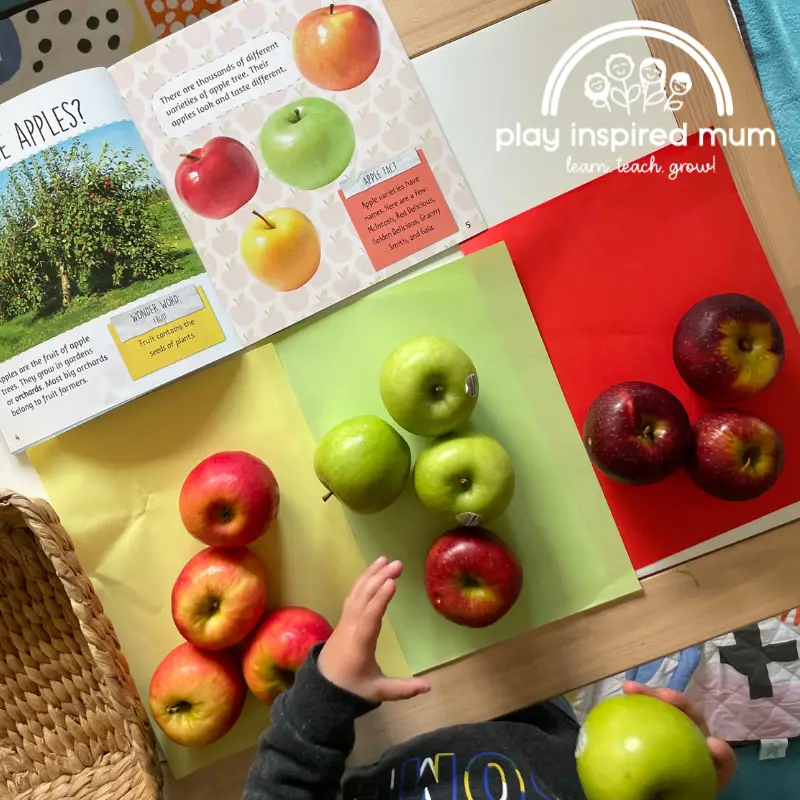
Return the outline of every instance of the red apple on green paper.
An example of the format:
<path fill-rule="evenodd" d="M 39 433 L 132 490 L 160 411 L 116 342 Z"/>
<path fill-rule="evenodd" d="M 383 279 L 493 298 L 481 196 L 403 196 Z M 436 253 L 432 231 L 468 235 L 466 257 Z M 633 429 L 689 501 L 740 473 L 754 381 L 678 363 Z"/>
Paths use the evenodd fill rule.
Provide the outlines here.
<path fill-rule="evenodd" d="M 691 441 L 691 425 L 683 405 L 672 393 L 655 384 L 638 381 L 630 381 L 617 384 L 605 390 L 592 401 L 584 422 L 583 439 L 587 452 L 595 466 L 604 474 L 616 481 L 633 485 L 644 485 L 664 479 L 678 469 L 686 460 Z"/>
<path fill-rule="evenodd" d="M 508 453 L 495 439 L 478 433 L 470 433 L 462 435 L 451 435 L 435 441 L 418 455 L 413 474 L 415 491 L 421 503 L 426 509 L 452 524 L 465 525 L 479 525 L 501 515 L 511 502 L 515 487 L 515 471 Z"/>
<path fill-rule="evenodd" d="M 197 647 L 209 650 L 219 650 L 231 647 L 243 641 L 259 621 L 265 609 L 267 600 L 266 573 L 263 565 L 256 555 L 245 547 L 235 548 L 206 548 L 192 558 L 181 571 L 173 588 L 171 602 L 173 620 L 182 636 Z"/>
<path fill-rule="evenodd" d="M 729 293 L 708 297 L 690 308 L 678 324 L 673 341 L 673 357 L 677 370 L 690 389 L 699 395 L 716 402 L 735 402 L 751 397 L 770 385 L 782 368 L 785 352 L 782 332 L 772 312 L 760 302 L 746 295 Z"/>
<path fill-rule="evenodd" d="M 474 364 L 467 354 L 453 342 L 436 336 L 420 336 L 401 343 L 389 356 L 382 366 L 379 382 L 381 397 L 387 410 L 398 425 L 416 435 L 434 437 L 452 432 L 467 423 L 478 401 L 478 377 Z"/>
<path fill-rule="evenodd" d="M 170 652 L 159 665 L 151 679 L 149 701 L 153 718 L 170 740 L 187 747 L 201 747 L 216 741 L 230 730 L 241 713 L 246 695 L 246 688 L 238 662 L 230 653 L 203 651 L 185 642 Z"/>
<path fill-rule="evenodd" d="M 313 97 L 300 99 L 275 111 L 268 117 L 261 130 L 259 138 L 262 156 L 267 166 L 276 178 L 294 188 L 305 190 L 314 190 L 331 183 L 341 176 L 347 168 L 355 151 L 355 133 L 352 123 L 344 111 L 331 101 L 323 98 Z"/>
<path fill-rule="evenodd" d="M 280 493 L 275 476 L 263 461 L 245 451 L 225 451 L 210 456 L 202 461 L 190 472 L 181 489 L 179 500 L 179 512 L 184 525 L 191 535 L 208 545 L 219 547 L 238 547 L 246 545 L 263 535 L 275 519 L 279 509 Z"/>
<path fill-rule="evenodd" d="M 328 639 L 332 632 L 332 628 L 325 618 L 310 609 L 302 607 L 285 607 L 269 613 L 258 627 L 246 646 L 243 659 L 244 678 L 251 692 L 263 703 L 271 705 L 280 694 L 292 686 L 297 671 L 314 645 Z"/>
<path fill-rule="evenodd" d="M 309 281 L 318 270 L 321 260 L 321 249 L 319 235 L 312 221 L 301 212 L 292 208 L 278 208 L 263 214 L 253 211 L 254 218 L 243 233 L 240 247 L 242 258 L 249 272 L 260 281 L 277 291 L 286 292 L 295 290 Z"/>
<path fill-rule="evenodd" d="M 689 466 L 689 475 L 699 487 L 719 499 L 731 501 L 742 501 L 754 499 L 770 489 L 778 480 L 783 466 L 784 452 L 782 438 L 775 428 L 757 416 L 733 409 L 708 412 L 696 421 L 694 427 L 694 451 Z"/>
<path fill-rule="evenodd" d="M 181 161 L 175 173 L 175 185 L 178 196 L 193 211 L 204 218 L 219 219 L 228 217 L 252 199 L 259 185 L 259 170 L 256 160 L 248 148 L 241 142 L 230 137 L 221 136 L 210 139 L 201 147 L 181 154 Z"/>
<path fill-rule="evenodd" d="M 579 734 L 576 754 L 577 770 L 587 800 L 713 800 L 716 796 L 716 769 L 703 732 L 687 715 L 673 706 L 650 696 L 633 694 L 607 698 L 590 711 Z"/>
<path fill-rule="evenodd" d="M 341 5 L 332 4 L 309 12 L 299 21 L 294 31 L 292 43 L 295 62 L 302 75 L 309 81 L 320 88 L 332 91 L 343 91 L 356 87 L 368 79 L 378 65 L 381 52 L 380 31 L 374 18 L 367 10 L 359 6 L 346 4 Z"/>
<path fill-rule="evenodd" d="M 428 597 L 435 610 L 454 623 L 470 627 L 485 627 L 497 621 L 509 611 L 516 601 L 521 591 L 523 578 L 521 566 L 516 556 L 493 532 L 477 527 L 461 527 L 445 533 L 431 547 L 425 560 L 425 586 Z"/>

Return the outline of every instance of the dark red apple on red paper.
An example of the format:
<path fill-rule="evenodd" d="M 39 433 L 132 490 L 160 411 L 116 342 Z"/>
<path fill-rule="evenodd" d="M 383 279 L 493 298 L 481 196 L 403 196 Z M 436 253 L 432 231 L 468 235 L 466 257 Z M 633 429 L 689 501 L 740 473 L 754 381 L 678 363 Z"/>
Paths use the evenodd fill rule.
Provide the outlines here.
<path fill-rule="evenodd" d="M 182 486 L 179 498 L 179 512 L 184 525 L 190 534 L 206 544 L 217 547 L 238 547 L 247 545 L 265 533 L 277 516 L 280 499 L 279 487 L 274 475 L 267 465 L 258 458 L 244 451 L 225 451 L 213 455 L 200 462 L 190 473 Z"/>
<path fill-rule="evenodd" d="M 381 54 L 380 32 L 376 21 L 367 10 L 359 6 L 332 4 L 309 12 L 298 22 L 293 35 L 293 53 L 296 64 L 302 75 L 313 84 L 323 89 L 334 91 L 342 91 L 354 88 L 368 79 L 377 66 Z"/>
<path fill-rule="evenodd" d="M 171 599 L 172 616 L 176 626 L 183 637 L 196 646 L 208 650 L 219 650 L 235 646 L 245 639 L 259 621 L 265 609 L 267 600 L 267 581 L 265 568 L 256 555 L 245 547 L 235 548 L 206 548 L 192 558 L 181 571 L 173 588 Z"/>
<path fill-rule="evenodd" d="M 694 428 L 694 453 L 689 466 L 689 475 L 699 487 L 719 499 L 731 501 L 741 501 L 750 500 L 764 493 L 776 483 L 782 470 L 784 450 L 781 436 L 772 426 L 757 416 L 732 409 L 709 412 L 696 421 Z"/>
<path fill-rule="evenodd" d="M 259 185 L 259 168 L 254 156 L 243 143 L 233 138 L 221 136 L 208 140 L 204 146 L 183 154 L 175 175 L 175 185 L 178 196 L 193 211 L 204 218 L 219 219 L 228 217 L 252 199 Z"/>
<path fill-rule="evenodd" d="M 675 471 L 685 462 L 691 442 L 691 425 L 683 405 L 672 393 L 655 384 L 638 381 L 630 381 L 617 384 L 607 389 L 594 399 L 584 421 L 583 438 L 586 449 L 592 461 L 599 470 L 616 481 L 633 485 L 645 485 L 664 479 Z"/>
<path fill-rule="evenodd" d="M 673 342 L 673 357 L 677 370 L 690 389 L 702 397 L 719 402 L 735 402 L 751 397 L 767 387 L 777 376 L 784 362 L 784 339 L 776 318 L 762 303 L 746 295 L 728 293 L 711 296 L 694 305 L 682 318 L 676 329 Z"/>
<path fill-rule="evenodd" d="M 428 551 L 425 564 L 425 586 L 428 597 L 434 609 L 449 620 L 457 624 L 476 628 L 485 627 L 495 622 L 507 613 L 517 600 L 521 590 L 523 578 L 522 569 L 516 556 L 500 538 L 488 530 L 478 527 L 460 527 L 443 534 Z"/>
<path fill-rule="evenodd" d="M 229 652 L 205 652 L 187 642 L 172 650 L 157 667 L 151 679 L 149 701 L 153 718 L 170 740 L 187 747 L 199 747 L 207 745 L 220 738 L 230 730 L 240 715 L 246 698 L 246 688 L 238 661 Z"/>
<path fill-rule="evenodd" d="M 282 692 L 292 687 L 295 674 L 314 645 L 328 639 L 333 629 L 324 617 L 310 609 L 302 607 L 284 607 L 268 614 L 257 628 L 246 646 L 243 658 L 244 678 L 251 692 L 263 703 L 271 705 Z"/>

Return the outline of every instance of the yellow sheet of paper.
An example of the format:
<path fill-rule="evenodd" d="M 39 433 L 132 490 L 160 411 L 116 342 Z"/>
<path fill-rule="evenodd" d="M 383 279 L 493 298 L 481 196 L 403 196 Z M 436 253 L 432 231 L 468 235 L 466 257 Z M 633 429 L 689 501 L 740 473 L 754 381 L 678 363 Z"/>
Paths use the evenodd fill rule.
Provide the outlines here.
<path fill-rule="evenodd" d="M 272 606 L 295 604 L 314 608 L 335 624 L 350 584 L 366 565 L 339 504 L 320 502 L 320 488 L 312 468 L 314 443 L 273 346 L 267 346 L 194 375 L 115 410 L 30 451 L 31 458 L 116 629 L 140 693 L 147 706 L 149 680 L 162 657 L 182 641 L 173 624 L 170 611 L 170 590 L 182 566 L 203 546 L 184 530 L 177 509 L 179 490 L 190 469 L 204 457 L 221 450 L 246 450 L 262 458 L 273 469 L 281 489 L 281 504 L 277 527 L 253 546 L 268 568 L 270 602 Z M 173 773 L 178 777 L 252 745 L 269 720 L 269 710 L 250 696 L 241 719 L 227 736 L 207 748 L 191 750 L 173 744 L 156 730 Z M 385 670 L 398 674 L 410 674 L 393 630 L 386 623 L 379 644 L 379 658 Z"/>

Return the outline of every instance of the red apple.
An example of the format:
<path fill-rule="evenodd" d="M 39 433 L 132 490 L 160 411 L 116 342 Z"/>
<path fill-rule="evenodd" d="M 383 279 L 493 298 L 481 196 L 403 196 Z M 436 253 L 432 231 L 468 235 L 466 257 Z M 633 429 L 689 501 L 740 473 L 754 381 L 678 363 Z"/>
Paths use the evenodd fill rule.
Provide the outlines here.
<path fill-rule="evenodd" d="M 259 621 L 266 607 L 266 572 L 260 560 L 247 547 L 235 548 L 206 548 L 192 558 L 181 571 L 173 588 L 171 600 L 173 620 L 182 636 L 197 647 L 209 650 L 220 650 L 231 647 L 243 641 Z"/>
<path fill-rule="evenodd" d="M 215 454 L 202 461 L 190 472 L 181 489 L 179 500 L 179 512 L 184 525 L 191 535 L 208 545 L 219 547 L 238 547 L 247 545 L 263 535 L 277 516 L 280 498 L 279 487 L 271 470 L 257 457 L 242 451 L 227 451 Z"/>
<path fill-rule="evenodd" d="M 750 500 L 764 493 L 775 484 L 782 470 L 784 450 L 781 436 L 771 425 L 754 415 L 735 410 L 711 411 L 698 419 L 694 426 L 695 445 L 693 457 L 689 465 L 689 474 L 696 484 L 710 494 L 723 500 L 736 501 Z"/>
<path fill-rule="evenodd" d="M 202 651 L 185 642 L 170 652 L 158 666 L 151 680 L 149 701 L 153 718 L 170 740 L 187 747 L 200 747 L 214 742 L 229 731 L 241 713 L 246 695 L 246 689 L 237 660 L 229 653 L 211 653 Z"/>
<path fill-rule="evenodd" d="M 293 34 L 293 53 L 298 69 L 307 80 L 321 88 L 333 91 L 343 91 L 356 87 L 368 79 L 375 69 L 380 59 L 381 48 L 379 28 L 373 16 L 365 9 L 355 5 L 331 5 L 308 12 L 298 23 Z"/>
<path fill-rule="evenodd" d="M 458 527 L 444 534 L 434 542 L 427 555 L 425 565 L 425 586 L 428 597 L 434 609 L 449 620 L 457 624 L 476 628 L 488 626 L 503 617 L 515 603 L 521 591 L 523 578 L 521 566 L 515 554 L 493 533 L 479 527 Z"/>
<path fill-rule="evenodd" d="M 202 217 L 217 219 L 228 217 L 252 199 L 259 185 L 259 171 L 257 162 L 248 148 L 238 140 L 225 136 L 209 139 L 204 146 L 181 154 L 182 159 L 175 173 L 175 188 L 180 199 L 193 211 Z"/>
<path fill-rule="evenodd" d="M 778 322 L 768 308 L 756 300 L 745 295 L 731 293 L 711 296 L 694 305 L 679 322 L 673 341 L 673 358 L 677 369 L 685 383 L 698 395 L 717 402 L 732 402 L 749 398 L 767 387 L 777 376 L 784 362 L 784 340 Z"/>
<path fill-rule="evenodd" d="M 683 405 L 672 393 L 652 383 L 630 381 L 617 384 L 605 390 L 593 400 L 584 421 L 583 438 L 586 449 L 592 461 L 601 472 L 617 481 L 633 485 L 643 485 L 662 480 L 678 469 L 685 462 L 691 442 L 691 425 Z"/>
<path fill-rule="evenodd" d="M 302 664 L 311 648 L 319 642 L 327 640 L 332 632 L 332 628 L 325 618 L 310 609 L 299 607 L 284 607 L 268 614 L 256 630 L 245 648 L 243 659 L 244 678 L 251 692 L 263 703 L 271 705 L 280 694 L 292 686 L 296 672 Z"/>

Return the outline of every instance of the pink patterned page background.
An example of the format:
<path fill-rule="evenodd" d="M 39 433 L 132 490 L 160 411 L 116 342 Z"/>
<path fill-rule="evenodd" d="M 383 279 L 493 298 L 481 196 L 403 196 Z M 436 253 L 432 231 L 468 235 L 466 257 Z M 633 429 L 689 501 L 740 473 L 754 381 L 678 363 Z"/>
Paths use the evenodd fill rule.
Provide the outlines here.
<path fill-rule="evenodd" d="M 110 72 L 123 97 L 214 284 L 245 346 L 310 316 L 442 252 L 485 228 L 485 223 L 425 95 L 384 5 L 377 0 L 359 0 L 359 5 L 373 16 L 380 30 L 381 50 L 377 67 L 364 83 L 346 91 L 325 91 L 298 75 L 295 83 L 279 91 L 245 103 L 189 134 L 176 138 L 166 135 L 153 109 L 154 97 L 168 82 L 221 57 L 262 34 L 277 33 L 291 39 L 298 21 L 309 12 L 328 5 L 315 0 L 243 0 L 119 62 Z M 383 269 L 375 270 L 339 196 L 340 182 L 416 148 L 424 154 L 458 228 L 457 232 Z M 262 125 L 272 112 L 303 97 L 331 99 L 351 119 L 355 132 L 355 153 L 342 176 L 325 187 L 310 191 L 298 190 L 275 178 L 265 164 L 258 142 Z M 190 210 L 177 194 L 174 177 L 182 155 L 218 136 L 230 136 L 242 142 L 256 158 L 261 178 L 253 199 L 224 220 L 207 219 Z M 262 213 L 282 207 L 298 209 L 312 221 L 320 237 L 321 265 L 308 283 L 290 291 L 277 291 L 256 278 L 245 268 L 239 242 L 256 209 Z"/>

